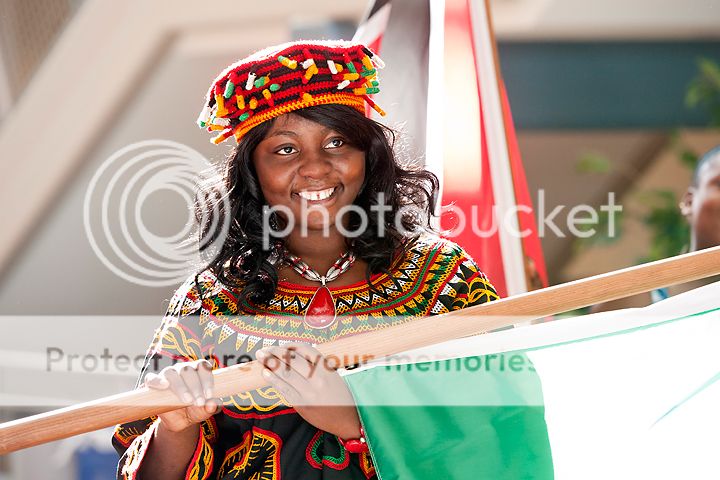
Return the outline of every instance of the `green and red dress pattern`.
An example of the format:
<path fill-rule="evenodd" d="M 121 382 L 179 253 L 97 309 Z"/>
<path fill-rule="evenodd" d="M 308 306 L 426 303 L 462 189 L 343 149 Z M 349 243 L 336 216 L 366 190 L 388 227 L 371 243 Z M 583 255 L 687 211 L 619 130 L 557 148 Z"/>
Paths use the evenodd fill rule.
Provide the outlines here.
<path fill-rule="evenodd" d="M 176 361 L 189 361 L 207 357 L 218 368 L 254 359 L 256 351 L 267 346 L 298 342 L 317 344 L 409 321 L 414 317 L 435 315 L 494 300 L 498 296 L 489 281 L 463 249 L 452 242 L 432 236 L 422 236 L 410 246 L 387 274 L 376 274 L 371 279 L 373 288 L 366 282 L 331 289 L 335 301 L 338 318 L 332 326 L 321 330 L 308 328 L 301 319 L 316 288 L 280 282 L 273 299 L 264 306 L 242 301 L 238 306 L 237 292 L 223 285 L 207 270 L 199 275 L 200 295 L 193 275 L 176 292 L 148 350 L 139 385 L 148 371 L 156 371 Z M 185 479 L 241 479 L 268 480 L 301 478 L 305 480 L 364 480 L 376 478 L 370 454 L 348 453 L 333 435 L 317 429 L 302 419 L 274 388 L 267 387 L 223 399 L 223 410 L 203 423 L 194 455 L 187 468 Z M 157 426 L 157 418 L 152 417 L 116 426 L 112 442 L 121 456 L 117 473 L 118 479 L 134 479 Z"/>

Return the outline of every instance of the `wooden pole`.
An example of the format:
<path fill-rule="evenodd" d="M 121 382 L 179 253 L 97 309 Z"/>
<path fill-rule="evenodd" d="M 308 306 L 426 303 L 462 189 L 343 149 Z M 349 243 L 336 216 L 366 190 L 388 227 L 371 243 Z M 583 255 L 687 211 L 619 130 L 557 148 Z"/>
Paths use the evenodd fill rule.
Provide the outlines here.
<path fill-rule="evenodd" d="M 336 357 L 339 365 L 346 366 L 377 358 L 510 326 L 518 322 L 518 317 L 525 319 L 539 318 L 676 284 L 683 283 L 720 274 L 720 246 L 563 284 L 436 316 L 419 318 L 406 323 L 322 344 L 317 347 L 325 357 Z M 153 415 L 181 407 L 171 392 L 140 389 L 9 422 L 0 425 L 0 454 L 7 453 Z M 255 361 L 214 371 L 216 396 L 223 397 L 265 386 L 260 365 Z"/>

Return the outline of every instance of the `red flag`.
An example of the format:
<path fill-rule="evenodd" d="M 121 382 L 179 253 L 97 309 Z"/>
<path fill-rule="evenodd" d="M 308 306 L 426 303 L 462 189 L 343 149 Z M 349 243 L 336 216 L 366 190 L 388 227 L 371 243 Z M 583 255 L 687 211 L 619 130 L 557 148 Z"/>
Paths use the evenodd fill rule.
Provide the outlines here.
<path fill-rule="evenodd" d="M 365 20 L 358 30 L 355 39 L 372 44 L 388 66 L 381 76 L 383 86 L 377 100 L 388 112 L 387 122 L 401 129 L 411 140 L 417 152 L 425 155 L 425 166 L 441 179 L 441 203 L 445 213 L 441 216 L 440 227 L 447 230 L 447 235 L 465 248 L 492 280 L 501 295 L 513 295 L 547 285 L 545 265 L 506 93 L 498 72 L 493 35 L 485 2 L 473 0 L 447 0 L 443 2 L 431 2 L 427 0 L 379 0 L 372 3 Z"/>

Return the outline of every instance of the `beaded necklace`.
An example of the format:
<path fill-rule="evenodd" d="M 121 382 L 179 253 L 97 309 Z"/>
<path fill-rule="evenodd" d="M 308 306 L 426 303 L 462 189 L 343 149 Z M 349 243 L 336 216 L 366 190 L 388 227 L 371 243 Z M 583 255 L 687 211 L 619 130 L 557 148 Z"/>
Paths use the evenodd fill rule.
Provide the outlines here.
<path fill-rule="evenodd" d="M 328 270 L 325 275 L 321 275 L 299 257 L 289 252 L 286 248 L 282 247 L 280 258 L 294 269 L 299 275 L 308 280 L 319 282 L 322 284 L 312 296 L 304 317 L 305 324 L 312 328 L 319 329 L 326 328 L 332 325 L 336 319 L 335 301 L 326 283 L 334 280 L 351 267 L 355 260 L 354 254 L 349 250 L 343 253 Z"/>

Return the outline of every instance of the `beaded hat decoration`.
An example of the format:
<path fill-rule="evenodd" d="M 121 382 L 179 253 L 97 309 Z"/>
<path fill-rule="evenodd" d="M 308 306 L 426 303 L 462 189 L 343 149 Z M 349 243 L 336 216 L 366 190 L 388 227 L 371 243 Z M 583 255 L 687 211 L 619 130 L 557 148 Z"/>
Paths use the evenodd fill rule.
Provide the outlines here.
<path fill-rule="evenodd" d="M 365 114 L 366 104 L 384 116 L 385 112 L 373 102 L 369 95 L 379 92 L 377 69 L 385 66 L 377 55 L 361 44 L 341 41 L 303 41 L 283 44 L 262 50 L 227 67 L 214 81 L 208 92 L 205 106 L 198 119 L 198 125 L 210 132 L 220 132 L 211 141 L 217 145 L 232 136 L 238 141 L 252 128 L 264 122 L 295 110 L 323 104 L 341 104 L 350 106 Z"/>

